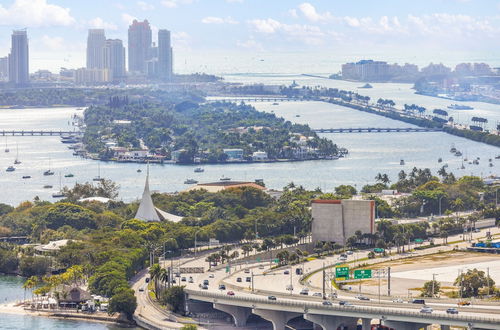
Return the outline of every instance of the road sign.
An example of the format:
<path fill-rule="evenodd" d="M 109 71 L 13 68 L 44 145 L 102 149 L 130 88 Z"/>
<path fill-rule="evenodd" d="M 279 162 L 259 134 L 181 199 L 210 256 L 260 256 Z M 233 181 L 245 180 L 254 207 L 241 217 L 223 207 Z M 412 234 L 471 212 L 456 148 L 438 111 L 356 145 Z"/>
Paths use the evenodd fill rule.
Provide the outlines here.
<path fill-rule="evenodd" d="M 382 248 L 376 248 L 372 250 L 376 253 L 383 253 L 384 251 L 384 249 Z"/>
<path fill-rule="evenodd" d="M 354 279 L 361 279 L 372 278 L 372 270 L 368 269 L 362 269 L 360 270 L 354 270 Z"/>
<path fill-rule="evenodd" d="M 419 243 L 419 244 L 423 243 L 423 239 L 415 239 L 415 243 Z"/>
<path fill-rule="evenodd" d="M 256 261 L 259 262 L 261 262 L 261 258 L 259 257 L 257 257 Z"/>
<path fill-rule="evenodd" d="M 226 266 L 225 271 L 227 273 L 231 272 L 230 271 L 230 267 L 228 266 Z"/>
<path fill-rule="evenodd" d="M 336 267 L 335 270 L 335 277 L 338 278 L 349 278 L 349 267 Z"/>
<path fill-rule="evenodd" d="M 279 263 L 279 259 L 277 258 L 275 259 L 273 259 L 274 264 L 275 263 Z"/>

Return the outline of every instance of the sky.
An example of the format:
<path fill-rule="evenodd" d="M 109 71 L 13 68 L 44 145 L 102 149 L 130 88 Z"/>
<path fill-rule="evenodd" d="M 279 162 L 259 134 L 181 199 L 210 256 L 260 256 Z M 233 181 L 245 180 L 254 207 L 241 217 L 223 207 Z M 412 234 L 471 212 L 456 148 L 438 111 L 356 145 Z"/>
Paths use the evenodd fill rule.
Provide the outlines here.
<path fill-rule="evenodd" d="M 89 28 L 105 28 L 107 38 L 118 38 L 127 41 L 127 28 L 133 19 L 148 19 L 153 28 L 153 40 L 158 29 L 167 29 L 172 32 L 175 61 L 174 68 L 178 71 L 212 71 L 237 70 L 251 71 L 256 68 L 247 63 L 253 59 L 267 56 L 283 66 L 292 58 L 300 58 L 302 67 L 310 61 L 332 66 L 325 71 L 335 71 L 342 62 L 365 58 L 421 64 L 431 61 L 451 64 L 466 61 L 485 61 L 500 67 L 500 0 L 312 0 L 306 1 L 284 0 L 75 0 L 0 0 L 0 56 L 8 55 L 10 47 L 10 34 L 13 29 L 27 28 L 30 42 L 30 71 L 45 69 L 57 72 L 60 67 L 75 68 L 85 66 L 86 35 Z"/>

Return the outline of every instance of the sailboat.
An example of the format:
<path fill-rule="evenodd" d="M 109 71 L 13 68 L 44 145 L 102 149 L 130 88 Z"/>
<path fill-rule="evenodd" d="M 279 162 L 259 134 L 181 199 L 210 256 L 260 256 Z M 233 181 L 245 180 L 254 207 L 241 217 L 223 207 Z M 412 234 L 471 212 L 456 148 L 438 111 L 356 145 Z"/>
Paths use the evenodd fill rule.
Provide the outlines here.
<path fill-rule="evenodd" d="M 10 149 L 8 148 L 7 141 L 7 135 L 5 138 L 5 151 L 6 153 L 10 152 Z"/>
<path fill-rule="evenodd" d="M 61 173 L 59 173 L 59 191 L 55 193 L 52 194 L 52 197 L 55 198 L 60 198 L 65 197 L 64 193 L 62 191 L 62 180 Z"/>
<path fill-rule="evenodd" d="M 51 167 L 50 165 L 51 161 L 49 157 L 49 169 L 43 172 L 43 175 L 46 176 L 54 175 L 54 173 L 55 172 L 51 171 L 50 167 Z"/>
<path fill-rule="evenodd" d="M 14 164 L 21 164 L 21 161 L 19 159 L 18 144 L 16 144 L 16 158 L 14 162 Z"/>
<path fill-rule="evenodd" d="M 93 178 L 93 181 L 105 181 L 103 180 L 105 179 L 101 178 L 100 173 L 100 163 L 98 163 L 98 176 Z"/>

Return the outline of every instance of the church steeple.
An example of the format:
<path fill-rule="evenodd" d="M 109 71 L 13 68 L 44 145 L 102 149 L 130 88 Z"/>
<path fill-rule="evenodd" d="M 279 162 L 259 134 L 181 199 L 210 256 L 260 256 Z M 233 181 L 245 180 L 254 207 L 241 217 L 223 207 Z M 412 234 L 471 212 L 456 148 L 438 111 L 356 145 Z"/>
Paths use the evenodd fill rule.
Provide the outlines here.
<path fill-rule="evenodd" d="M 159 222 L 160 219 L 154 207 L 149 188 L 149 163 L 147 169 L 147 173 L 145 185 L 144 190 L 140 204 L 137 212 L 135 218 L 141 220 L 149 222 Z"/>

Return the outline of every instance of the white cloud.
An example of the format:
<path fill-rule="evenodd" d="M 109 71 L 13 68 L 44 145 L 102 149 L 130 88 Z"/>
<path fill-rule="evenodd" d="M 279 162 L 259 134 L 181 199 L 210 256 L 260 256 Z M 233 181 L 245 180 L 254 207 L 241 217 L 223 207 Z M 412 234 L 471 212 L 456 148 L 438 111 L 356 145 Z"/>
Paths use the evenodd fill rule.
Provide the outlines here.
<path fill-rule="evenodd" d="M 288 10 L 288 15 L 292 17 L 293 18 L 297 18 L 299 17 L 296 9 L 292 9 Z"/>
<path fill-rule="evenodd" d="M 201 22 L 205 24 L 238 24 L 239 22 L 230 17 L 223 18 L 219 17 L 209 16 L 202 19 Z"/>
<path fill-rule="evenodd" d="M 173 32 L 172 34 L 173 46 L 176 50 L 177 49 L 183 50 L 190 49 L 191 37 L 188 33 L 181 31 L 179 32 Z"/>
<path fill-rule="evenodd" d="M 46 50 L 57 51 L 65 50 L 65 43 L 63 38 L 61 37 L 51 37 L 46 35 L 42 35 L 41 42 L 43 46 Z"/>
<path fill-rule="evenodd" d="M 138 19 L 137 18 L 137 17 L 131 15 L 127 13 L 122 13 L 121 17 L 123 22 L 128 25 L 132 24 L 133 21 Z"/>
<path fill-rule="evenodd" d="M 311 4 L 307 2 L 306 2 L 299 5 L 298 8 L 303 15 L 310 21 L 315 22 L 330 20 L 333 18 L 332 14 L 329 12 L 322 13 L 322 14 L 317 12 L 316 8 Z"/>
<path fill-rule="evenodd" d="M 92 19 L 87 22 L 87 25 L 91 28 L 100 28 L 108 30 L 117 30 L 118 28 L 115 24 L 106 22 L 101 18 L 99 17 L 95 17 L 97 18 Z"/>
<path fill-rule="evenodd" d="M 243 42 L 239 41 L 237 41 L 237 46 L 242 48 L 249 49 L 256 51 L 264 51 L 264 49 L 261 43 L 257 42 L 255 39 L 251 38 Z"/>
<path fill-rule="evenodd" d="M 27 27 L 65 26 L 71 25 L 75 23 L 75 19 L 71 16 L 69 8 L 64 8 L 60 6 L 47 3 L 47 0 L 15 0 L 13 4 L 8 7 L 3 7 L 0 3 L 0 25 L 11 25 Z"/>
<path fill-rule="evenodd" d="M 193 0 L 164 0 L 160 2 L 164 7 L 171 8 L 175 8 L 180 6 L 181 5 L 193 4 Z"/>
<path fill-rule="evenodd" d="M 151 4 L 144 1 L 138 1 L 137 4 L 141 10 L 145 11 L 149 11 L 154 9 L 155 8 L 154 5 Z"/>
<path fill-rule="evenodd" d="M 318 26 L 294 24 L 285 24 L 270 18 L 266 19 L 256 19 L 248 21 L 251 27 L 257 32 L 269 35 L 276 34 L 280 34 L 289 40 L 298 40 L 306 44 L 313 45 L 322 44 L 327 36 Z"/>

